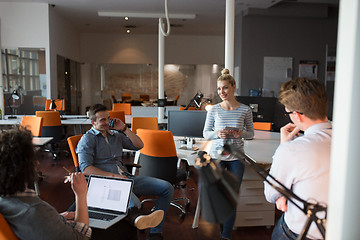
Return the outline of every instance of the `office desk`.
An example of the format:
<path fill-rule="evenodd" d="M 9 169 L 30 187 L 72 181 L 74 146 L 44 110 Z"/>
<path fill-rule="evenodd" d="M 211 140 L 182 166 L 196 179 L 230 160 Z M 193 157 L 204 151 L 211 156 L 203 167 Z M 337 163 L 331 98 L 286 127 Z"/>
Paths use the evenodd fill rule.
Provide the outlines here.
<path fill-rule="evenodd" d="M 264 186 L 263 179 L 247 165 L 245 165 L 245 170 L 243 180 L 240 188 L 240 192 L 238 202 L 237 213 L 234 227 L 259 226 L 270 226 L 274 225 L 275 207 L 274 205 L 266 201 L 264 194 Z M 246 154 L 256 162 L 260 164 L 269 165 L 272 163 L 272 158 L 280 142 L 280 133 L 264 131 L 256 131 L 253 140 L 244 140 L 244 150 Z"/>

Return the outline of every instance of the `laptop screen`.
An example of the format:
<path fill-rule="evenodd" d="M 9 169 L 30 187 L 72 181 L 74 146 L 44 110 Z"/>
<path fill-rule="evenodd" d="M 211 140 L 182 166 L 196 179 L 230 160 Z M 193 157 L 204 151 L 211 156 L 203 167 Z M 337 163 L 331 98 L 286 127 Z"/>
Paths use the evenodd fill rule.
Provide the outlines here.
<path fill-rule="evenodd" d="M 87 202 L 89 209 L 95 208 L 100 209 L 113 211 L 123 213 L 127 212 L 128 205 L 133 183 L 133 181 L 129 179 L 114 178 L 102 176 L 91 175 L 89 179 L 88 185 Z"/>

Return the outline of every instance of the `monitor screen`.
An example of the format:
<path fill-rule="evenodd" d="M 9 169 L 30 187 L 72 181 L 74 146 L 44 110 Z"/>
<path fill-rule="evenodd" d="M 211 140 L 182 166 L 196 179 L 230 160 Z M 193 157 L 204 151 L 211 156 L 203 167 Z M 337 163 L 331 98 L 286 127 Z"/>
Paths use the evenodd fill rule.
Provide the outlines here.
<path fill-rule="evenodd" d="M 207 111 L 200 111 L 178 110 L 168 111 L 168 130 L 171 131 L 174 136 L 193 137 L 203 138 L 203 130 L 206 118 Z"/>

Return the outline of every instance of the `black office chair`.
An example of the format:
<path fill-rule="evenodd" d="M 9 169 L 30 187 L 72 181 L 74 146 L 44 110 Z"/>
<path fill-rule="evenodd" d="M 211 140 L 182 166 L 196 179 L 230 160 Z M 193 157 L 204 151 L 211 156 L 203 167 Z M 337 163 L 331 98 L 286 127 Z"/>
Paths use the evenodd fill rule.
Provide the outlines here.
<path fill-rule="evenodd" d="M 59 111 L 36 111 L 36 116 L 38 117 L 42 117 L 43 119 L 43 125 L 41 135 L 43 137 L 53 137 L 53 139 L 47 144 L 47 148 L 45 150 L 50 152 L 53 156 L 53 159 L 56 160 L 58 155 L 60 152 L 57 145 L 62 141 L 65 140 L 65 133 L 64 135 Z M 63 150 L 65 152 L 66 156 L 70 154 L 68 152 Z"/>
<path fill-rule="evenodd" d="M 140 151 L 140 156 L 139 158 L 141 166 L 139 170 L 139 175 L 155 177 L 168 181 L 176 187 L 184 187 L 187 185 L 182 183 L 186 181 L 188 176 L 187 171 L 177 168 L 178 161 L 174 139 L 172 133 L 169 131 L 142 129 L 137 129 L 137 133 L 144 143 L 144 147 Z M 180 217 L 184 218 L 186 214 L 186 210 L 190 205 L 190 200 L 187 198 L 176 198 L 171 201 L 171 205 L 177 208 L 181 211 Z M 178 204 L 179 201 L 185 201 L 185 206 Z M 151 201 L 156 201 L 153 199 L 146 199 L 142 202 Z"/>

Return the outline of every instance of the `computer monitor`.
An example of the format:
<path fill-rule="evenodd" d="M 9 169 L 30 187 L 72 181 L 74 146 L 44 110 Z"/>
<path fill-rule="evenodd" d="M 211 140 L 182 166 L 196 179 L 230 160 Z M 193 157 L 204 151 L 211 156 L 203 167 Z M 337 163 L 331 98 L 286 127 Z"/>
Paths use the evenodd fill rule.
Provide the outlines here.
<path fill-rule="evenodd" d="M 194 143 L 194 138 L 203 138 L 203 130 L 206 118 L 207 111 L 200 111 L 178 110 L 168 111 L 168 130 L 171 131 L 174 136 L 179 136 L 187 138 L 187 149 L 192 148 L 192 143 Z"/>

